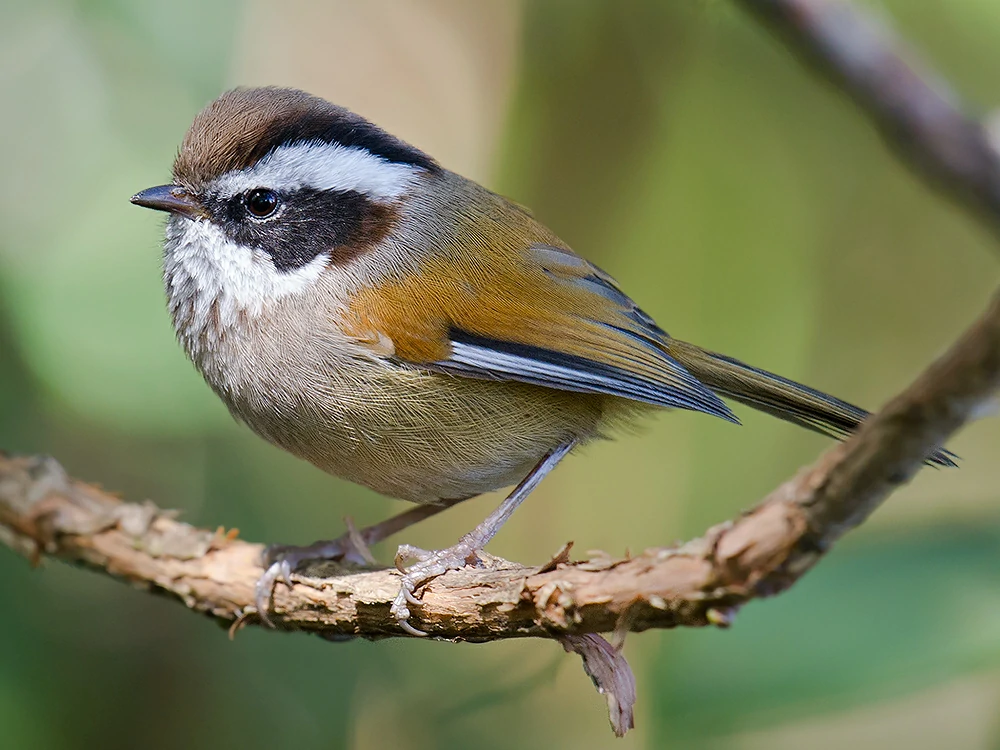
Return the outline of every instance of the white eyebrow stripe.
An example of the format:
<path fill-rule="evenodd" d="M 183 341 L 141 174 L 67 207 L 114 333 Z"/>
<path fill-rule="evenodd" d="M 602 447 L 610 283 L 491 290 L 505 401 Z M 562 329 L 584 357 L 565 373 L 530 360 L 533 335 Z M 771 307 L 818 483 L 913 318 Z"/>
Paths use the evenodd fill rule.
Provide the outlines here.
<path fill-rule="evenodd" d="M 321 190 L 352 191 L 377 199 L 388 200 L 400 198 L 412 185 L 423 168 L 409 164 L 392 162 L 361 147 L 346 147 L 340 144 L 321 142 L 308 142 L 281 146 L 250 168 L 224 175 L 216 181 L 214 187 L 221 197 L 227 198 L 254 188 L 265 187 L 279 191 L 292 191 L 302 188 Z"/>

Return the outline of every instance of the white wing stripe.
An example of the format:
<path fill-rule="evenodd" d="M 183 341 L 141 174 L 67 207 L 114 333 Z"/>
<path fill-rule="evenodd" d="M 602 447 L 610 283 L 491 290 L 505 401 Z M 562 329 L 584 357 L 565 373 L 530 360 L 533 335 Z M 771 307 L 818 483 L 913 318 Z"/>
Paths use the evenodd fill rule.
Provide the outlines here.
<path fill-rule="evenodd" d="M 488 377 L 507 377 L 525 382 L 579 392 L 596 392 L 620 396 L 661 406 L 687 408 L 713 413 L 728 419 L 735 419 L 718 398 L 680 367 L 678 373 L 688 383 L 673 385 L 652 382 L 623 373 L 617 377 L 554 363 L 516 354 L 452 340 L 452 357 L 438 364 L 442 369 Z"/>

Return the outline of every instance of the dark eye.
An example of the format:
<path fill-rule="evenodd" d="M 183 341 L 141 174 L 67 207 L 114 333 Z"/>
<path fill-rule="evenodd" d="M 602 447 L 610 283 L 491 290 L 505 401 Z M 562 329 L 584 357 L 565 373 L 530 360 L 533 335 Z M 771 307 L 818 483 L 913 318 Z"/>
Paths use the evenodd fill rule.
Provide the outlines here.
<path fill-rule="evenodd" d="M 279 197 L 276 192 L 263 188 L 258 188 L 248 192 L 245 197 L 245 202 L 247 209 L 254 217 L 262 219 L 271 216 L 276 210 L 279 204 Z"/>

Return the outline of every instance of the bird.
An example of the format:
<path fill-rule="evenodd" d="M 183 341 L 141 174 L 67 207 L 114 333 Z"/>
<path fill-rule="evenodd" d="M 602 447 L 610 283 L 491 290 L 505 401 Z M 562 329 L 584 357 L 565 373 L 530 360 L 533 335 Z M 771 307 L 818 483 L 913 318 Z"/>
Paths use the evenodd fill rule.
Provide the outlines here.
<path fill-rule="evenodd" d="M 262 87 L 228 90 L 196 115 L 173 163 L 172 182 L 140 191 L 131 202 L 167 213 L 162 271 L 168 307 L 180 345 L 233 416 L 266 440 L 329 473 L 417 506 L 365 530 L 305 547 L 269 546 L 255 596 L 258 615 L 268 623 L 273 586 L 313 558 L 341 558 L 475 495 L 514 486 L 496 510 L 454 545 L 436 551 L 399 547 L 400 590 L 389 608 L 400 628 L 413 636 L 427 634 L 410 622 L 422 586 L 437 576 L 471 563 L 547 473 L 577 447 L 605 437 L 651 411 L 683 408 L 739 424 L 726 399 L 840 440 L 854 432 L 869 412 L 826 393 L 670 336 L 626 294 L 609 274 L 581 257 L 524 207 L 440 165 L 434 158 L 341 106 L 294 88 Z M 931 464 L 953 466 L 954 456 L 943 449 L 927 457 Z"/>

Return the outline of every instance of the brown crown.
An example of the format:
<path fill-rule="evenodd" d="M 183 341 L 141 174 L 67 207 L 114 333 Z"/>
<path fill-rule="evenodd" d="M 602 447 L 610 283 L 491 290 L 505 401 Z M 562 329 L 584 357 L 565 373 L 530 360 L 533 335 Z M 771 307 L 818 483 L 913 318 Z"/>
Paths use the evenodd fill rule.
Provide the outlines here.
<path fill-rule="evenodd" d="M 392 162 L 412 164 L 432 171 L 440 169 L 431 157 L 380 129 L 368 121 L 344 108 L 298 90 L 268 87 L 264 88 L 239 88 L 226 92 L 199 113 L 186 134 L 173 167 L 174 182 L 197 192 L 207 183 L 228 172 L 248 168 L 279 146 L 300 142 L 325 142 L 364 148 Z"/>

